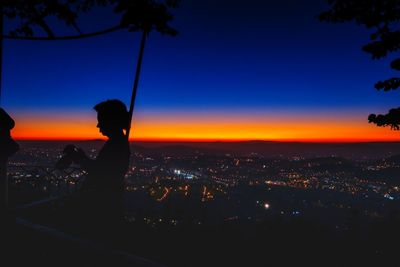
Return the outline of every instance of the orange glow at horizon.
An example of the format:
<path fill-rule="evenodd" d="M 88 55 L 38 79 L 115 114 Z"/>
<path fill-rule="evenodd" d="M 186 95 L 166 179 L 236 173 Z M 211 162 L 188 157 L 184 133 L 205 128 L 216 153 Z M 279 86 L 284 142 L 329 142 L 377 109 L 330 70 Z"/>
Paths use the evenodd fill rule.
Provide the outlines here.
<path fill-rule="evenodd" d="M 388 128 L 381 128 L 368 123 L 365 118 L 354 117 L 314 116 L 292 116 L 286 115 L 266 117 L 258 115 L 254 116 L 236 115 L 238 116 L 218 114 L 214 116 L 200 115 L 164 115 L 153 116 L 138 116 L 134 118 L 131 136 L 132 140 L 147 141 L 235 141 L 258 140 L 292 141 L 327 142 L 400 141 L 400 135 L 398 131 L 393 131 Z M 15 116 L 17 123 L 12 133 L 15 138 L 21 140 L 83 140 L 104 138 L 96 127 L 96 119 L 94 114 L 75 113 L 73 114 L 53 114 L 19 115 Z"/>

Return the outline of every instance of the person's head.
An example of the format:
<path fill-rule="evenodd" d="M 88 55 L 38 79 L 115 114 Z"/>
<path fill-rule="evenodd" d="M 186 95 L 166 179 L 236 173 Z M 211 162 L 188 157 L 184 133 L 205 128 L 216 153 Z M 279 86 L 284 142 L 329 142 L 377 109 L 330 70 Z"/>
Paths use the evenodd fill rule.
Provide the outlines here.
<path fill-rule="evenodd" d="M 0 134 L 7 134 L 11 131 L 10 130 L 14 128 L 15 124 L 14 120 L 10 117 L 10 116 L 4 109 L 0 108 Z"/>
<path fill-rule="evenodd" d="M 119 134 L 123 133 L 123 130 L 127 130 L 129 126 L 129 117 L 127 109 L 124 103 L 116 99 L 111 100 L 107 100 L 98 104 L 93 108 L 97 111 L 97 118 L 98 122 L 97 126 L 102 134 L 108 137 Z"/>

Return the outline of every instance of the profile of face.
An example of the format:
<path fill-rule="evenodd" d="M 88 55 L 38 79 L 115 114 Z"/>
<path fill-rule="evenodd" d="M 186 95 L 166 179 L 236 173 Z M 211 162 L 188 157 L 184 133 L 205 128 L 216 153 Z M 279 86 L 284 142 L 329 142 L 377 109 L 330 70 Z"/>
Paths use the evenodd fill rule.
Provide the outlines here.
<path fill-rule="evenodd" d="M 97 118 L 98 124 L 97 122 L 97 127 L 102 135 L 109 137 L 114 134 L 117 130 L 115 126 L 110 119 L 105 118 L 101 113 L 98 113 Z"/>

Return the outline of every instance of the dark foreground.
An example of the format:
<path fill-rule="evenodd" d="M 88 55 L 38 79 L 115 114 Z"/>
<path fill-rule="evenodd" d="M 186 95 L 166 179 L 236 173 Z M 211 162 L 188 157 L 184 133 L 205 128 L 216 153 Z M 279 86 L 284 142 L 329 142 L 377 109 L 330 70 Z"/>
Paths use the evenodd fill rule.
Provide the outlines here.
<path fill-rule="evenodd" d="M 340 230 L 309 222 L 301 218 L 287 222 L 274 219 L 269 221 L 257 222 L 236 221 L 210 226 L 160 226 L 156 228 L 140 223 L 125 222 L 102 228 L 101 224 L 88 228 L 78 225 L 71 225 L 65 216 L 52 212 L 47 219 L 48 225 L 65 233 L 64 237 L 57 236 L 39 231 L 12 220 L 2 227 L 3 244 L 2 259 L 7 261 L 7 266 L 148 266 L 159 263 L 166 266 L 361 266 L 393 266 L 397 261 L 397 249 L 396 242 L 400 236 L 399 221 L 396 217 L 369 222 L 366 229 L 362 229 L 357 221 L 349 222 L 349 228 Z M 139 260 L 135 265 L 126 255 L 148 259 L 151 265 Z M 92 240 L 98 247 L 94 249 L 83 240 Z M 71 237 L 78 239 L 71 241 Z M 38 221 L 43 225 L 43 221 Z"/>

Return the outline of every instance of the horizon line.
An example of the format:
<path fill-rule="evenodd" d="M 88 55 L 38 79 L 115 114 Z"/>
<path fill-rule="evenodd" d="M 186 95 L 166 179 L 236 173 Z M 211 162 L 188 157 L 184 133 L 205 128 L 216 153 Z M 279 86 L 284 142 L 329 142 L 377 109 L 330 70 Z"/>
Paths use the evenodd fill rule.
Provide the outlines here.
<path fill-rule="evenodd" d="M 133 142 L 164 143 L 230 143 L 253 142 L 266 142 L 289 143 L 387 143 L 400 142 L 400 138 L 398 139 L 332 139 L 210 139 L 203 139 L 199 138 L 189 139 L 183 139 L 165 138 L 161 139 L 153 138 L 129 138 L 129 142 Z M 54 138 L 44 137 L 42 138 L 15 138 L 16 141 L 52 141 L 56 142 L 58 141 L 63 142 L 72 141 L 76 142 L 93 141 L 106 141 L 106 138 Z"/>

